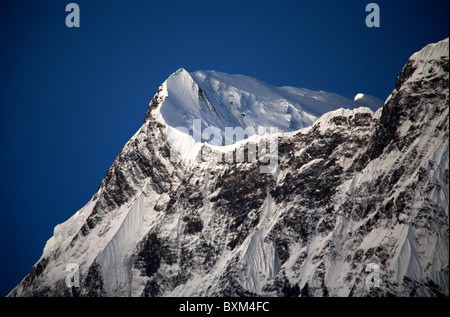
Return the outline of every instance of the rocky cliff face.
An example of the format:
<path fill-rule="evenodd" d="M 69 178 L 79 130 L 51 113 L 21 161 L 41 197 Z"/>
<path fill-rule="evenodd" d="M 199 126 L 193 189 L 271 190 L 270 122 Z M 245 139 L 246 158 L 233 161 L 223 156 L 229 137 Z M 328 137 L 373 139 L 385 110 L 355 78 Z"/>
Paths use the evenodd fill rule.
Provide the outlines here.
<path fill-rule="evenodd" d="M 143 126 L 124 147 L 89 203 L 66 222 L 57 226 L 40 259 L 20 284 L 11 292 L 11 296 L 386 296 L 436 296 L 449 294 L 448 141 L 448 39 L 428 46 L 411 56 L 397 80 L 396 88 L 381 109 L 375 113 L 367 108 L 348 110 L 341 109 L 327 113 L 308 128 L 278 135 L 278 167 L 275 173 L 260 174 L 260 161 L 217 163 L 207 160 L 174 162 L 170 158 L 171 144 L 167 136 L 167 127 L 155 118 L 159 107 L 165 100 L 162 87 L 150 103 Z M 77 263 L 80 268 L 80 288 L 68 288 L 65 283 L 67 263 Z M 380 282 L 376 287 L 369 282 Z"/>

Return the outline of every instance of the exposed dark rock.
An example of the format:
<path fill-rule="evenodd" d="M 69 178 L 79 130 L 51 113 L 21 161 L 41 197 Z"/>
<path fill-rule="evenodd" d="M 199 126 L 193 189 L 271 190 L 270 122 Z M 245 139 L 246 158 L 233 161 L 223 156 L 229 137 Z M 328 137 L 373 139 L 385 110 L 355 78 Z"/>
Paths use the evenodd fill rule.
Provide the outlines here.
<path fill-rule="evenodd" d="M 186 228 L 185 226 L 184 233 L 187 234 L 195 234 L 201 232 L 203 228 L 203 223 L 200 218 L 195 218 L 187 216 L 186 215 L 183 219 L 186 223 Z"/>
<path fill-rule="evenodd" d="M 81 296 L 94 297 L 98 297 L 105 296 L 106 293 L 103 287 L 103 282 L 100 270 L 100 267 L 96 261 L 90 267 L 87 275 L 83 282 L 81 289 L 79 291 Z"/>
<path fill-rule="evenodd" d="M 150 233 L 147 237 L 142 246 L 142 248 L 138 254 L 138 258 L 136 264 L 137 267 L 141 269 L 146 276 L 150 277 L 157 272 L 160 266 L 162 260 L 164 256 L 162 243 L 155 233 Z"/>

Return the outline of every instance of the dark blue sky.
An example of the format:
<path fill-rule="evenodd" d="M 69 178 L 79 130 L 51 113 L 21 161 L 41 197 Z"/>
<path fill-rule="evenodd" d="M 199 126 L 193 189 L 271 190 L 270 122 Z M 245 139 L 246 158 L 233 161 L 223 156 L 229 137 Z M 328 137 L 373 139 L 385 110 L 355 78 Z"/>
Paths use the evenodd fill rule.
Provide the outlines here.
<path fill-rule="evenodd" d="M 0 137 L 1 145 L 0 168 L 1 177 L 0 232 L 0 296 L 6 295 L 27 273 L 40 256 L 47 239 L 51 237 L 55 225 L 64 221 L 89 201 L 112 163 L 126 142 L 142 124 L 148 103 L 161 83 L 180 66 L 190 71 L 208 69 L 251 76 L 276 86 L 286 85 L 338 93 L 351 98 L 360 91 L 384 100 L 394 88 L 397 76 L 410 55 L 427 44 L 448 37 L 449 20 L 447 0 L 409 1 L 376 1 L 381 10 L 381 28 L 367 28 L 365 7 L 370 1 L 285 1 L 248 1 L 242 0 L 210 1 L 147 1 L 75 1 L 80 7 L 81 28 L 67 28 L 65 7 L 70 1 L 39 1 L 5 0 L 0 2 Z"/>

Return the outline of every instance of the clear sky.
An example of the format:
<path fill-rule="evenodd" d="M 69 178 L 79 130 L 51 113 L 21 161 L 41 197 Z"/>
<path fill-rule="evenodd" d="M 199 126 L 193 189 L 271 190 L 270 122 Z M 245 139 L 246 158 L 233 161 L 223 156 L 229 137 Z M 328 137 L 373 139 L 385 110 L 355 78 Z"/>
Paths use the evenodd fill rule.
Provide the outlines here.
<path fill-rule="evenodd" d="M 351 98 L 359 91 L 385 100 L 395 86 L 396 78 L 409 56 L 427 44 L 448 37 L 449 20 L 447 0 L 408 0 L 374 1 L 380 6 L 380 28 L 369 28 L 365 25 L 367 1 L 304 1 L 190 0 L 154 1 L 84 0 L 74 1 L 80 6 L 80 28 L 67 28 L 65 22 L 67 1 L 34 0 L 2 0 L 0 4 L 0 139 L 1 143 L 0 180 L 0 296 L 5 296 L 27 273 L 40 256 L 46 241 L 53 233 L 53 227 L 67 219 L 90 200 L 108 169 L 127 141 L 142 124 L 148 104 L 160 84 L 172 73 L 182 66 L 189 71 L 211 70 L 248 75 L 276 86 L 286 85 L 332 92 Z"/>

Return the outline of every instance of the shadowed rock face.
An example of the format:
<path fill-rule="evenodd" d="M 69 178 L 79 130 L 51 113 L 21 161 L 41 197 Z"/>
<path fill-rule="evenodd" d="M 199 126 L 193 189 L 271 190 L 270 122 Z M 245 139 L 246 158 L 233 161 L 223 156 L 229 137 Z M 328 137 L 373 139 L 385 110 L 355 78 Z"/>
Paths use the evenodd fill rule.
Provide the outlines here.
<path fill-rule="evenodd" d="M 113 164 L 86 209 L 86 217 L 79 230 L 54 248 L 47 251 L 21 283 L 12 291 L 11 296 L 346 296 L 448 296 L 448 108 L 448 55 L 433 55 L 426 60 L 415 60 L 413 55 L 399 75 L 395 89 L 379 114 L 364 110 L 336 111 L 319 120 L 311 127 L 278 137 L 279 170 L 274 174 L 259 174 L 260 162 L 228 163 L 195 162 L 190 164 L 172 162 L 165 127 L 154 119 L 152 114 L 164 100 L 156 94 L 150 103 L 143 126 L 126 145 Z M 81 287 L 74 292 L 66 287 L 64 267 L 69 262 L 80 263 Z M 371 263 L 379 265 L 380 288 L 367 288 L 365 268 Z"/>

